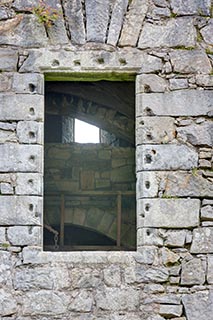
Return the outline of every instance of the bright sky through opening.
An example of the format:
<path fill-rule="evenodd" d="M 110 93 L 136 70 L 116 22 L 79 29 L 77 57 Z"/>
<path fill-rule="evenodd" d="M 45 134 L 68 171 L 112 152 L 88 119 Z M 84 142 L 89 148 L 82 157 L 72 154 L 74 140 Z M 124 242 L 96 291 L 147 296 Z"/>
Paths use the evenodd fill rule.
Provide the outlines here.
<path fill-rule="evenodd" d="M 99 128 L 96 127 L 85 122 L 75 119 L 75 142 L 80 143 L 99 143 Z"/>

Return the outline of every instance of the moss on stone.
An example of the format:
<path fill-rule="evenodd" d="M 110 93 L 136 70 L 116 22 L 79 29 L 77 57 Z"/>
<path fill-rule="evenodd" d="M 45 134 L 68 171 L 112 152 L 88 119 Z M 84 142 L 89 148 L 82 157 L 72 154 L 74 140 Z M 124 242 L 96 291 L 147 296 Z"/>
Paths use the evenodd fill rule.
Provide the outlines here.
<path fill-rule="evenodd" d="M 49 73 L 45 73 L 45 80 L 48 81 L 98 81 L 102 80 L 113 81 L 135 81 L 135 74 L 131 73 L 127 73 L 103 72 L 102 73 L 98 72 L 93 72 L 89 73 L 79 72 L 68 73 L 60 72 L 53 72 Z"/>

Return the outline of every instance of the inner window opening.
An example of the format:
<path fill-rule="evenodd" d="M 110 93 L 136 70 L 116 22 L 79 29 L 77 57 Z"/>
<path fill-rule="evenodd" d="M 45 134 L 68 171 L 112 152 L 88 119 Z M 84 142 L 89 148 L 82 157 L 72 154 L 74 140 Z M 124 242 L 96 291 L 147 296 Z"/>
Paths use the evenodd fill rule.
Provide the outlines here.
<path fill-rule="evenodd" d="M 135 157 L 134 132 L 135 86 L 134 82 L 112 82 L 108 81 L 86 82 L 46 82 L 45 89 L 45 134 L 44 191 L 44 250 L 51 251 L 98 250 L 136 250 L 136 212 L 135 189 Z"/>

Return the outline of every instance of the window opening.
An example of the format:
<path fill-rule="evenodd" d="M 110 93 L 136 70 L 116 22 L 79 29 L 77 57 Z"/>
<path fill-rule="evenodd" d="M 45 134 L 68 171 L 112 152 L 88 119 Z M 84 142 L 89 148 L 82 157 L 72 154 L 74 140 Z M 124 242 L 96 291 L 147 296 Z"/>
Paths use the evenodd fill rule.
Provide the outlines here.
<path fill-rule="evenodd" d="M 93 125 L 87 123 L 83 121 L 76 119 L 75 118 L 74 131 L 74 141 L 80 143 L 100 143 L 100 129 L 97 127 Z"/>
<path fill-rule="evenodd" d="M 135 172 L 134 118 L 135 102 L 135 82 L 122 82 L 98 81 L 96 82 L 46 82 L 45 89 L 45 140 L 44 187 L 44 250 L 66 251 L 71 250 L 136 250 L 136 227 Z M 79 122 L 86 122 L 95 127 L 96 135 L 96 140 L 81 141 L 77 132 Z M 80 132 L 88 138 L 88 130 L 81 127 Z"/>

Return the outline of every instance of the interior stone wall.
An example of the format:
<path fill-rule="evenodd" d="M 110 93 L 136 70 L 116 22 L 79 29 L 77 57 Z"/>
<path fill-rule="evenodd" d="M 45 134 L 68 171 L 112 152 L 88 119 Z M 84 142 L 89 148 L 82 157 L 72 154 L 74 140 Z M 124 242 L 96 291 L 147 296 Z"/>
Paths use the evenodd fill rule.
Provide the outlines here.
<path fill-rule="evenodd" d="M 31 9 L 39 1 L 21 0 L 2 0 L 0 6 L 0 187 L 0 244 L 0 316 L 4 319 L 28 320 L 33 319 L 121 320 L 132 319 L 162 320 L 168 318 L 178 320 L 211 320 L 213 308 L 213 268 L 212 131 L 213 79 L 212 75 L 213 45 L 212 1 L 185 0 L 124 0 L 46 1 L 52 7 L 63 10 L 61 16 L 50 26 L 40 23 Z M 136 75 L 136 142 L 138 242 L 137 252 L 76 252 L 58 253 L 42 252 L 42 201 L 44 93 L 44 79 L 70 80 L 84 78 L 112 79 L 116 75 L 122 80 Z"/>
<path fill-rule="evenodd" d="M 122 196 L 122 200 L 121 241 L 122 245 L 128 245 L 134 249 L 136 244 L 135 241 L 136 227 L 135 223 L 136 219 L 135 198 L 136 179 L 135 172 L 135 149 L 128 147 L 113 147 L 102 144 L 85 144 L 73 143 L 67 144 L 45 143 L 44 165 L 45 179 L 44 187 L 45 193 L 45 204 L 44 221 L 50 225 L 60 225 L 61 195 L 65 195 L 65 224 L 68 225 L 72 224 L 84 227 L 101 233 L 116 241 L 117 236 L 117 197 L 118 191 Z M 133 192 L 131 196 L 124 195 L 127 191 Z"/>

